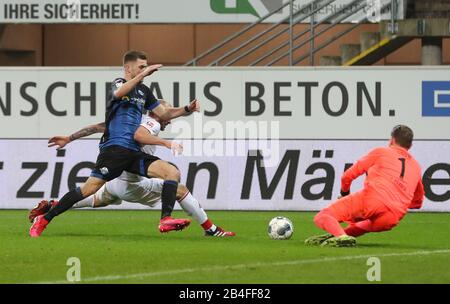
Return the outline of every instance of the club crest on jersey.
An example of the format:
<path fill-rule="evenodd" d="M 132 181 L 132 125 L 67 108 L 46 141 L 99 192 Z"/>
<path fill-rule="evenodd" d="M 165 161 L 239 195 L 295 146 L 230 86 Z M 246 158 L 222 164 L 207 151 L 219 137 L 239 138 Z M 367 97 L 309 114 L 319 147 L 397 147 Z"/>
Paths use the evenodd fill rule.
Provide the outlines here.
<path fill-rule="evenodd" d="M 109 172 L 108 168 L 104 167 L 103 166 L 100 170 L 100 171 L 102 175 L 106 175 L 110 173 Z"/>

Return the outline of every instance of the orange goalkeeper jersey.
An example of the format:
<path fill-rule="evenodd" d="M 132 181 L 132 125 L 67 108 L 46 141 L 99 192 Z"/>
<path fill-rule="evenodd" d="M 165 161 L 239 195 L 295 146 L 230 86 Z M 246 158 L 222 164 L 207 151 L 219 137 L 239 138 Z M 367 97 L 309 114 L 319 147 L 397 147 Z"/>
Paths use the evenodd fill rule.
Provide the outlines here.
<path fill-rule="evenodd" d="M 376 148 L 360 159 L 351 167 L 345 171 L 341 179 L 341 190 L 344 192 L 349 192 L 352 181 L 364 173 L 368 174 L 364 183 L 364 193 L 369 203 L 373 200 L 380 201 L 393 211 L 402 215 L 406 213 L 408 208 L 413 209 L 418 209 L 422 206 L 424 195 L 424 191 L 421 176 L 421 169 L 418 163 L 406 149 L 396 146 L 384 147 Z"/>

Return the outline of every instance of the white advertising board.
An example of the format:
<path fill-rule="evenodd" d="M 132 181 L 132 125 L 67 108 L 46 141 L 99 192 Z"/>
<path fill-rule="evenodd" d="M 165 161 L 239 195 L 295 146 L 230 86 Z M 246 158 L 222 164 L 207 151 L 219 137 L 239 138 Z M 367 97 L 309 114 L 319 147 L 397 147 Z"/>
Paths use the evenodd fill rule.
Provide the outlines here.
<path fill-rule="evenodd" d="M 44 1 L 38 0 L 0 0 L 0 23 L 108 23 L 112 24 L 129 23 L 248 23 L 256 21 L 260 18 L 278 9 L 290 0 L 150 0 L 48 0 Z M 358 11 L 361 3 L 356 3 L 352 0 L 324 0 L 318 4 L 315 20 L 320 20 L 342 8 L 346 8 L 346 12 L 355 12 L 341 22 L 351 22 L 369 16 L 369 21 L 377 22 L 381 19 L 390 18 L 390 12 L 381 12 L 380 8 L 392 0 L 361 0 L 367 2 L 367 7 Z M 293 0 L 293 12 L 300 12 L 299 17 L 310 11 L 310 0 Z M 290 8 L 288 4 L 282 10 L 278 11 L 264 22 L 278 22 L 288 17 L 290 13 Z M 402 18 L 404 11 L 403 0 L 398 0 L 397 18 Z M 300 22 L 310 22 L 310 18 L 305 18 Z"/>
<path fill-rule="evenodd" d="M 386 145 L 392 126 L 405 123 L 414 129 L 416 139 L 412 152 L 422 165 L 427 198 L 423 211 L 449 211 L 450 179 L 450 74 L 447 67 L 371 67 L 363 68 L 163 68 L 145 82 L 159 98 L 163 98 L 177 105 L 183 105 L 196 96 L 201 102 L 202 112 L 175 120 L 162 135 L 182 142 L 185 148 L 184 156 L 174 158 L 169 151 L 159 150 L 158 155 L 179 165 L 182 173 L 182 182 L 186 183 L 207 209 L 242 210 L 317 210 L 332 202 L 338 194 L 340 178 L 346 165 L 355 161 L 375 146 Z M 105 92 L 109 82 L 122 75 L 121 67 L 111 68 L 0 68 L 0 189 L 2 194 L 0 208 L 30 208 L 42 198 L 57 198 L 83 181 L 89 174 L 98 152 L 98 136 L 70 144 L 64 153 L 47 148 L 47 138 L 56 135 L 68 135 L 88 125 L 104 120 Z M 257 162 L 257 154 L 248 152 L 261 149 L 265 157 L 263 162 Z M 125 204 L 117 208 L 142 208 L 135 204 Z M 361 177 L 351 190 L 355 191 L 361 187 Z"/>
<path fill-rule="evenodd" d="M 181 182 L 187 184 L 203 207 L 208 210 L 318 210 L 328 205 L 336 199 L 340 190 L 340 178 L 346 167 L 375 147 L 387 145 L 387 141 L 333 140 L 283 140 L 266 143 L 266 147 L 259 147 L 262 155 L 267 156 L 268 149 L 274 161 L 261 161 L 257 153 L 249 154 L 248 145 L 244 140 L 186 140 L 182 142 L 188 155 L 175 157 L 166 149 L 160 148 L 156 154 L 163 159 L 171 161 L 179 167 L 182 174 Z M 0 208 L 32 208 L 40 199 L 59 198 L 70 189 L 80 185 L 90 173 L 90 169 L 94 165 L 98 151 L 98 140 L 81 140 L 70 143 L 62 153 L 47 147 L 47 140 L 14 140 L 2 139 L 0 143 L 0 190 L 2 194 L 0 201 Z M 416 141 L 411 151 L 422 166 L 426 196 L 422 211 L 450 211 L 450 141 Z M 114 208 L 148 209 L 148 207 L 137 204 L 125 203 Z M 352 185 L 352 192 L 361 189 L 364 176 L 360 176 Z M 241 154 L 236 146 L 247 147 Z M 160 208 L 159 204 L 154 208 Z"/>
<path fill-rule="evenodd" d="M 284 68 L 164 68 L 145 80 L 156 97 L 165 99 L 177 106 L 183 106 L 196 97 L 201 103 L 202 115 L 195 115 L 174 121 L 166 136 L 172 138 L 247 138 L 251 136 L 259 138 L 308 139 L 385 139 L 394 125 L 402 123 L 412 126 L 417 139 L 450 139 L 450 72 L 448 67 L 396 67 L 332 68 Z M 87 125 L 104 121 L 106 91 L 111 81 L 124 75 L 120 67 L 114 68 L 0 68 L 0 138 L 48 138 L 56 133 L 69 134 Z M 255 124 L 259 126 L 257 135 L 238 131 L 251 126 L 237 127 L 238 123 Z"/>

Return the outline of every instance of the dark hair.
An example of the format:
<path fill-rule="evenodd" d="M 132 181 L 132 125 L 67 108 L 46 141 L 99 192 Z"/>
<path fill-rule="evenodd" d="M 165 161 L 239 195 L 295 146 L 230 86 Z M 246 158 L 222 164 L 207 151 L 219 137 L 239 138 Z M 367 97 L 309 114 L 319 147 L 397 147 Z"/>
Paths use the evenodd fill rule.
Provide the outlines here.
<path fill-rule="evenodd" d="M 124 54 L 123 59 L 123 64 L 125 64 L 128 62 L 137 61 L 135 60 L 139 59 L 147 60 L 147 55 L 145 52 L 132 50 Z"/>
<path fill-rule="evenodd" d="M 395 139 L 396 143 L 402 147 L 409 149 L 411 148 L 414 135 L 412 129 L 405 125 L 398 125 L 393 128 L 393 129 L 391 133 L 391 137 Z"/>

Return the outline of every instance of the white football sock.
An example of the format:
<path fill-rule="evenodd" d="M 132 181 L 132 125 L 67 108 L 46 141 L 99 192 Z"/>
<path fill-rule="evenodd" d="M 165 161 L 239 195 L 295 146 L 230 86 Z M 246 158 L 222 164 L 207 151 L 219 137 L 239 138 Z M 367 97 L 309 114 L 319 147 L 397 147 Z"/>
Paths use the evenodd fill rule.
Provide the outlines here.
<path fill-rule="evenodd" d="M 209 229 L 206 230 L 213 232 L 215 232 L 217 228 L 217 226 L 213 224 L 212 225 Z"/>
<path fill-rule="evenodd" d="M 94 195 L 90 195 L 92 196 L 87 197 L 73 205 L 72 209 L 73 208 L 83 208 L 87 207 L 94 208 Z"/>
<path fill-rule="evenodd" d="M 192 196 L 190 192 L 187 193 L 187 194 L 179 203 L 183 210 L 196 221 L 200 224 L 202 224 L 208 220 L 208 217 L 206 213 L 200 205 L 198 201 Z"/>

